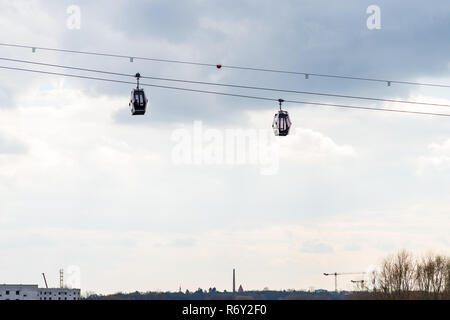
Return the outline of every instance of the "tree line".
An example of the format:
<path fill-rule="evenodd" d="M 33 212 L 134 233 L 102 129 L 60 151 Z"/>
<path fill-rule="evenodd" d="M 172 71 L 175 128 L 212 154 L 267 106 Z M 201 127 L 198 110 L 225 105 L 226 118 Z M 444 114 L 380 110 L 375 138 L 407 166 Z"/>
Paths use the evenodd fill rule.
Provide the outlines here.
<path fill-rule="evenodd" d="M 405 250 L 404 250 L 383 259 L 378 269 L 372 271 L 369 277 L 368 286 L 364 288 L 367 291 L 354 294 L 352 298 L 406 299 L 450 299 L 450 256 L 429 253 L 425 256 L 417 257 Z"/>
<path fill-rule="evenodd" d="M 353 292 L 341 292 L 337 293 L 324 290 L 317 290 L 312 292 L 291 290 L 275 291 L 266 289 L 262 291 L 248 291 L 240 293 L 220 292 L 213 288 L 206 290 L 199 289 L 192 292 L 150 292 L 119 293 L 105 296 L 92 293 L 87 295 L 86 299 L 101 300 L 220 300 L 246 300 L 250 299 L 263 300 L 312 300 L 381 299 L 385 300 L 392 299 L 441 299 L 450 300 L 450 256 L 430 253 L 423 256 L 416 256 L 405 250 L 385 257 L 377 268 L 369 274 L 365 281 L 358 282 L 358 289 Z"/>

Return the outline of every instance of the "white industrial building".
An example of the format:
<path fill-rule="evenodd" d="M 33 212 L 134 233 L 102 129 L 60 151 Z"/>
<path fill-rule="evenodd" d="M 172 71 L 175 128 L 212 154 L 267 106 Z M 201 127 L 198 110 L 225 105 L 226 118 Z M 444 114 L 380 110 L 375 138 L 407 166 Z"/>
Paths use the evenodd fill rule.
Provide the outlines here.
<path fill-rule="evenodd" d="M 80 289 L 58 288 L 39 288 L 38 285 L 26 285 L 20 284 L 16 285 L 4 284 L 0 284 L 0 300 L 80 300 Z"/>

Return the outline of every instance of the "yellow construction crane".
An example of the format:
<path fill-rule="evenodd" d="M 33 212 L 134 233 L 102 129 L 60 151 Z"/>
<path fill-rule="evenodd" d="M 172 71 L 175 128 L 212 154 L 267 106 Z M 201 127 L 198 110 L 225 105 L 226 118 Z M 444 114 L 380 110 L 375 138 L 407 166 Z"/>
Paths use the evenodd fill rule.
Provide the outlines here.
<path fill-rule="evenodd" d="M 344 275 L 352 275 L 361 274 L 365 274 L 365 272 L 356 272 L 344 273 L 340 273 L 334 272 L 336 273 L 322 273 L 326 276 L 334 276 L 335 278 L 335 290 L 336 294 L 338 292 L 337 287 L 337 276 Z"/>

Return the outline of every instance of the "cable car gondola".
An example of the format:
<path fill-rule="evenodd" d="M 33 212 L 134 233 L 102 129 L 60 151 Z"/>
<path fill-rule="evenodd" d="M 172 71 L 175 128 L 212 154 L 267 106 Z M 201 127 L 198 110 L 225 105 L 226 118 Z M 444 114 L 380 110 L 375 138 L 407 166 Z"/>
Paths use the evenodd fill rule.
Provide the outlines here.
<path fill-rule="evenodd" d="M 148 102 L 148 100 L 145 95 L 144 89 L 139 88 L 139 83 L 140 75 L 138 72 L 135 76 L 137 79 L 137 88 L 132 90 L 131 92 L 131 96 L 129 106 L 130 106 L 132 115 L 144 115 L 146 111 L 146 107 Z"/>
<path fill-rule="evenodd" d="M 279 99 L 280 110 L 275 114 L 272 126 L 275 136 L 286 136 L 290 133 L 289 132 L 291 126 L 291 122 L 287 111 L 282 110 L 281 106 L 284 101 L 283 99 Z"/>

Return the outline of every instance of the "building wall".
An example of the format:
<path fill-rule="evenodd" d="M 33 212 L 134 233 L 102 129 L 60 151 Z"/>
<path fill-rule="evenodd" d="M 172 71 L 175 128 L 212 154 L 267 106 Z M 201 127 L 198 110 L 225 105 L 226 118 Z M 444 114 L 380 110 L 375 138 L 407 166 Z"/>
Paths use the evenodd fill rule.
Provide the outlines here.
<path fill-rule="evenodd" d="M 38 285 L 0 285 L 0 300 L 80 300 L 80 289 L 56 288 L 38 288 Z"/>
<path fill-rule="evenodd" d="M 37 285 L 0 285 L 0 300 L 39 300 L 39 290 Z"/>
<path fill-rule="evenodd" d="M 54 288 L 39 288 L 39 292 L 38 296 L 39 296 L 38 300 L 79 300 L 80 298 L 80 289 Z"/>

